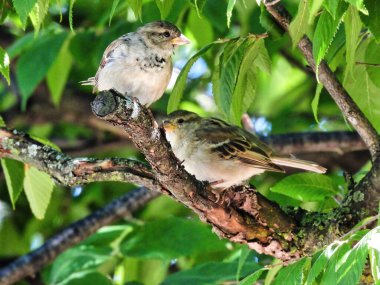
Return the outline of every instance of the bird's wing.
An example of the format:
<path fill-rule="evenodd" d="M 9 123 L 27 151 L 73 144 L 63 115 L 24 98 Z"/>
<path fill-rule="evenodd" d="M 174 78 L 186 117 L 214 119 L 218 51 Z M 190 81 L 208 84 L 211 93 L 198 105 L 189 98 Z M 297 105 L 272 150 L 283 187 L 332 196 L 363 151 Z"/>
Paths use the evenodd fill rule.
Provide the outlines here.
<path fill-rule="evenodd" d="M 202 120 L 201 126 L 196 132 L 197 139 L 207 142 L 210 146 L 211 150 L 216 153 L 221 157 L 225 159 L 235 159 L 250 166 L 267 170 L 283 172 L 282 168 L 271 162 L 270 156 L 272 152 L 270 148 L 259 140 L 256 136 L 238 127 L 230 125 L 220 120 L 213 118 Z"/>

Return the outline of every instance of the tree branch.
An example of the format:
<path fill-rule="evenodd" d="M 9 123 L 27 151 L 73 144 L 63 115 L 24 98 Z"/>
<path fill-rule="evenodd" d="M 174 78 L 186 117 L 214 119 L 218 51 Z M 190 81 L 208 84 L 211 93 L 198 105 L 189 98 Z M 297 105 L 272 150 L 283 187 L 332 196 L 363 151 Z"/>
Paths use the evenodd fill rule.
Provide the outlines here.
<path fill-rule="evenodd" d="M 59 233 L 46 241 L 42 246 L 31 252 L 19 258 L 0 270 L 0 284 L 5 285 L 12 284 L 19 281 L 28 276 L 33 276 L 45 266 L 51 262 L 61 253 L 67 249 L 79 243 L 102 227 L 110 224 L 123 217 L 127 217 L 143 206 L 149 201 L 158 196 L 159 192 L 150 191 L 145 188 L 140 188 L 131 191 L 119 198 L 114 200 L 103 208 L 96 211 L 87 217 L 72 224 L 67 227 Z"/>
<path fill-rule="evenodd" d="M 184 170 L 173 155 L 167 142 L 151 115 L 150 111 L 131 98 L 122 98 L 117 94 L 110 92 L 101 92 L 92 105 L 93 111 L 100 117 L 122 127 L 140 150 L 144 153 L 154 170 L 152 170 L 143 163 L 126 159 L 108 159 L 104 160 L 83 158 L 71 158 L 47 146 L 41 144 L 24 134 L 2 128 L 0 132 L 0 151 L 4 157 L 16 159 L 37 167 L 53 176 L 61 183 L 68 185 L 82 184 L 97 181 L 111 180 L 137 183 L 172 196 L 177 200 L 186 205 L 198 214 L 201 219 L 211 224 L 218 235 L 234 242 L 245 243 L 251 248 L 261 253 L 272 255 L 282 260 L 290 260 L 311 252 L 342 233 L 340 226 L 336 221 L 336 217 L 326 217 L 326 223 L 330 224 L 328 235 L 321 241 L 320 234 L 327 233 L 302 221 L 297 221 L 290 216 L 285 215 L 277 206 L 251 188 L 243 187 L 236 187 L 227 192 L 217 203 L 215 199 L 215 194 L 203 184 L 196 180 Z M 300 141 L 297 135 L 282 135 L 283 138 L 303 144 L 316 139 L 311 136 L 300 136 L 304 139 Z M 323 137 L 327 141 L 341 141 L 344 145 L 345 135 L 338 138 L 334 135 Z M 374 197 L 372 203 L 378 202 L 378 197 Z M 377 183 L 373 180 L 369 174 L 370 183 Z M 40 269 L 44 265 L 36 261 Z M 301 231 L 303 235 L 303 240 L 298 236 Z M 18 264 L 13 270 L 25 265 Z M 314 221 L 309 214 L 308 221 Z M 355 134 L 348 136 L 355 139 Z M 40 255 L 45 256 L 41 250 Z"/>
<path fill-rule="evenodd" d="M 380 150 L 379 136 L 372 125 L 346 91 L 326 62 L 322 61 L 318 68 L 318 78 L 334 100 L 344 115 L 347 119 L 360 135 L 367 146 L 374 161 Z M 280 25 L 287 32 L 291 19 L 290 15 L 282 5 L 278 4 L 275 5 L 272 3 L 265 1 L 266 9 Z M 298 47 L 313 70 L 316 74 L 317 68 L 312 52 L 312 44 L 308 37 L 304 36 L 298 44 Z"/>

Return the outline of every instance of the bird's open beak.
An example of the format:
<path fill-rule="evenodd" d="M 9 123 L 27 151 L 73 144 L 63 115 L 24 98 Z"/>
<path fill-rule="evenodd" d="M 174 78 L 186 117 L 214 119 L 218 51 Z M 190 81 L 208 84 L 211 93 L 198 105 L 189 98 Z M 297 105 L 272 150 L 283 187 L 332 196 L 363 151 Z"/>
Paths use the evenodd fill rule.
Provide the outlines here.
<path fill-rule="evenodd" d="M 182 34 L 180 36 L 175 38 L 171 40 L 171 44 L 176 45 L 182 45 L 189 44 L 190 42 L 190 40 Z"/>
<path fill-rule="evenodd" d="M 165 130 L 165 132 L 170 132 L 174 130 L 175 129 L 175 125 L 173 124 L 169 121 L 164 121 L 162 125 Z"/>

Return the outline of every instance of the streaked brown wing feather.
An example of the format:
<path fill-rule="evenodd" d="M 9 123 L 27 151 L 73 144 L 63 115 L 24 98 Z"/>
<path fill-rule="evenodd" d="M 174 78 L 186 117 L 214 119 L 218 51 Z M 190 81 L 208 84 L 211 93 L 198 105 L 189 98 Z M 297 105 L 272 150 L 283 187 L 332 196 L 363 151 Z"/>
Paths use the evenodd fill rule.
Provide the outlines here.
<path fill-rule="evenodd" d="M 274 171 L 283 171 L 282 168 L 272 163 L 270 157 L 272 151 L 268 146 L 261 142 L 258 138 L 246 131 L 235 126 L 230 125 L 220 120 L 212 118 L 202 120 L 200 128 L 196 131 L 196 135 L 199 140 L 205 140 L 211 144 L 211 149 L 224 159 L 235 159 L 257 168 Z"/>

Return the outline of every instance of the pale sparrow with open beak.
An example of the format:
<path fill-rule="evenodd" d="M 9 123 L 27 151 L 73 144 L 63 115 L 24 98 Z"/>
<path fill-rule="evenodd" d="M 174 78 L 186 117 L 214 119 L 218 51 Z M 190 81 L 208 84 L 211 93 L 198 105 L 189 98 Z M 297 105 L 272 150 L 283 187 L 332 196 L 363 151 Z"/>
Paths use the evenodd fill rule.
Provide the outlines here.
<path fill-rule="evenodd" d="M 95 76 L 81 82 L 84 85 L 94 85 L 94 92 L 113 89 L 124 95 L 136 97 L 142 105 L 148 106 L 159 99 L 163 94 L 170 80 L 173 68 L 171 58 L 175 48 L 180 45 L 188 44 L 189 40 L 181 34 L 180 30 L 174 25 L 165 21 L 156 21 L 145 25 L 137 29 L 137 31 L 125 34 L 112 42 L 106 49 L 101 60 L 98 70 Z"/>
<path fill-rule="evenodd" d="M 253 176 L 267 171 L 284 172 L 282 166 L 291 167 L 321 173 L 325 173 L 327 169 L 312 162 L 290 158 L 276 156 L 271 149 L 254 135 L 236 126 L 231 125 L 221 120 L 214 118 L 202 118 L 196 114 L 191 112 L 181 110 L 171 113 L 163 123 L 166 137 L 170 144 L 175 155 L 182 163 L 186 171 L 194 175 L 199 181 L 208 181 L 213 188 L 224 189 L 235 185 L 239 185 Z"/>

